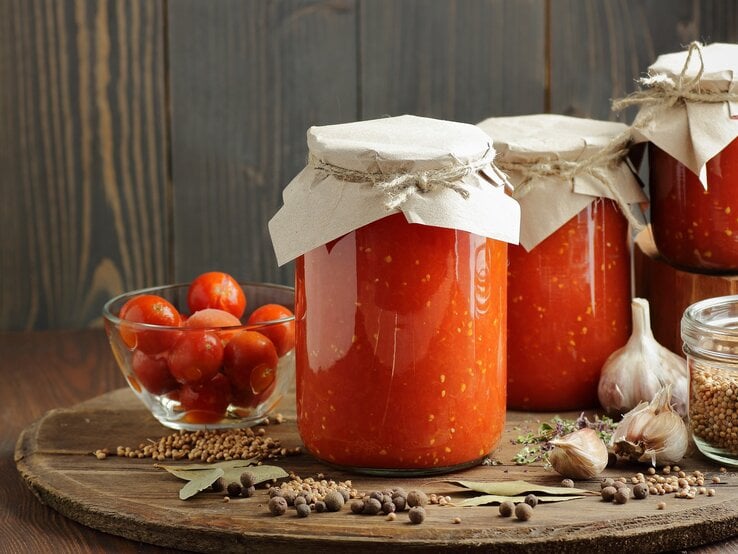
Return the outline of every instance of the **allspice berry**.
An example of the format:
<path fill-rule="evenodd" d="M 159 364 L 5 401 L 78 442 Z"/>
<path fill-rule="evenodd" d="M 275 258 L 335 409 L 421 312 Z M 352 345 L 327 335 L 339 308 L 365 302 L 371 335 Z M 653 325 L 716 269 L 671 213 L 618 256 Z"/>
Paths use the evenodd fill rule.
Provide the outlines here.
<path fill-rule="evenodd" d="M 616 504 L 625 504 L 629 500 L 631 490 L 627 487 L 618 488 L 613 499 Z"/>
<path fill-rule="evenodd" d="M 345 503 L 343 495 L 339 492 L 334 490 L 327 493 L 324 498 L 324 502 L 326 506 L 328 511 L 335 512 L 340 511 Z"/>
<path fill-rule="evenodd" d="M 211 484 L 211 488 L 213 492 L 220 492 L 224 491 L 226 487 L 226 483 L 222 476 L 217 479 Z"/>
<path fill-rule="evenodd" d="M 232 482 L 227 485 L 227 492 L 228 496 L 233 497 L 240 496 L 242 491 L 242 487 L 240 483 Z"/>
<path fill-rule="evenodd" d="M 411 507 L 421 506 L 425 506 L 428 502 L 428 497 L 423 491 L 417 490 L 413 490 L 408 493 L 406 501 L 407 505 Z"/>
<path fill-rule="evenodd" d="M 397 512 L 401 512 L 405 510 L 407 505 L 406 501 L 406 497 L 401 495 L 393 495 L 392 501 L 394 504 Z"/>
<path fill-rule="evenodd" d="M 561 486 L 569 488 L 573 488 L 574 486 L 574 481 L 571 479 L 570 479 L 566 478 L 568 479 L 563 479 L 561 482 Z"/>
<path fill-rule="evenodd" d="M 505 517 L 509 517 L 513 514 L 515 507 L 514 503 L 509 501 L 505 501 L 500 504 L 499 509 L 500 516 Z"/>
<path fill-rule="evenodd" d="M 390 501 L 382 503 L 382 511 L 385 515 L 386 514 L 392 513 L 396 511 L 396 508 L 394 503 Z"/>
<path fill-rule="evenodd" d="M 411 508 L 408 513 L 410 521 L 414 524 L 419 524 L 423 523 L 424 519 L 425 519 L 426 513 L 425 509 L 420 505 L 416 505 Z"/>
<path fill-rule="evenodd" d="M 533 514 L 533 507 L 524 502 L 516 505 L 515 508 L 515 515 L 518 520 L 525 521 L 529 520 Z"/>
<path fill-rule="evenodd" d="M 309 515 L 311 511 L 309 506 L 307 503 L 303 503 L 296 506 L 296 508 L 297 516 L 303 518 L 309 516 Z"/>
<path fill-rule="evenodd" d="M 539 500 L 537 496 L 533 494 L 529 494 L 525 497 L 524 502 L 533 508 L 534 508 L 538 505 Z"/>
<path fill-rule="evenodd" d="M 352 513 L 356 514 L 360 514 L 363 513 L 365 507 L 365 503 L 362 499 L 357 499 L 352 502 L 350 506 Z"/>
<path fill-rule="evenodd" d="M 268 508 L 272 515 L 278 516 L 282 515 L 286 512 L 288 507 L 287 502 L 283 497 L 279 496 L 275 496 L 270 499 L 268 504 Z"/>
<path fill-rule="evenodd" d="M 608 502 L 612 502 L 616 493 L 619 490 L 612 486 L 607 486 L 601 490 L 601 496 L 603 501 Z"/>
<path fill-rule="evenodd" d="M 382 507 L 379 501 L 375 498 L 369 498 L 364 500 L 364 505 L 362 513 L 369 515 L 375 515 L 380 513 Z"/>
<path fill-rule="evenodd" d="M 315 511 L 319 513 L 323 513 L 323 512 L 327 511 L 327 507 L 324 501 L 319 501 L 315 503 Z M 353 508 L 352 506 L 352 510 L 353 512 Z M 363 505 L 362 508 L 363 510 Z"/>
<path fill-rule="evenodd" d="M 301 505 L 306 505 L 307 503 L 306 499 L 302 496 L 299 496 L 295 498 L 294 502 L 294 506 L 297 507 Z"/>
<path fill-rule="evenodd" d="M 253 473 L 249 471 L 244 471 L 240 476 L 240 480 L 242 487 L 246 488 L 251 487 L 255 485 L 255 478 Z"/>
<path fill-rule="evenodd" d="M 648 485 L 644 483 L 640 483 L 635 485 L 633 489 L 633 496 L 637 499 L 644 499 L 649 496 L 649 492 Z"/>

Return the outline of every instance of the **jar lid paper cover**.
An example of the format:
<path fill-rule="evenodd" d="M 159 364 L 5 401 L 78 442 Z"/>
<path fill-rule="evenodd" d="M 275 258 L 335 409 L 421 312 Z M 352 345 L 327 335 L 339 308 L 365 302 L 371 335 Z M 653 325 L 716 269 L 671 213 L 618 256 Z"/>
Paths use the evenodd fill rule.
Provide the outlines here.
<path fill-rule="evenodd" d="M 661 55 L 649 68 L 649 76 L 640 81 L 648 87 L 657 87 L 666 82 L 669 87 L 685 88 L 688 95 L 674 103 L 646 103 L 641 106 L 633 125 L 633 137 L 639 141 L 650 141 L 682 163 L 698 176 L 704 187 L 708 188 L 706 163 L 738 137 L 738 52 L 738 44 L 716 43 L 704 46 L 694 43 L 686 51 Z M 726 101 L 716 101 L 708 97 L 717 93 L 716 98 L 726 97 Z"/>
<path fill-rule="evenodd" d="M 268 224 L 277 259 L 280 265 L 345 234 L 394 213 L 402 212 L 410 223 L 457 229 L 511 243 L 518 243 L 520 210 L 516 201 L 506 194 L 507 179 L 492 163 L 495 153 L 488 135 L 472 125 L 406 115 L 397 117 L 309 128 L 307 135 L 310 154 L 308 164 L 283 190 L 283 205 Z"/>
<path fill-rule="evenodd" d="M 520 203 L 522 214 L 520 244 L 529 251 L 557 230 L 597 198 L 603 197 L 615 200 L 623 211 L 627 210 L 626 217 L 637 219 L 631 212 L 629 205 L 647 201 L 646 197 L 637 178 L 624 158 L 630 138 L 625 124 L 548 114 L 492 118 L 483 121 L 477 125 L 492 137 L 494 146 L 498 153 L 496 160 L 498 167 L 507 173 L 515 191 L 513 196 Z"/>

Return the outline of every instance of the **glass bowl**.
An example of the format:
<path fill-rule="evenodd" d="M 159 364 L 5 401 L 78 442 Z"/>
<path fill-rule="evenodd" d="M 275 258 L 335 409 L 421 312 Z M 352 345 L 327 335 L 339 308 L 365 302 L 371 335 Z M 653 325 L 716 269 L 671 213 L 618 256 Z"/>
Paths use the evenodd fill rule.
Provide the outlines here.
<path fill-rule="evenodd" d="M 185 317 L 190 316 L 187 307 L 188 283 L 142 289 L 125 293 L 109 300 L 103 307 L 105 329 L 115 358 L 130 387 L 158 421 L 169 428 L 187 430 L 248 427 L 262 422 L 284 396 L 294 378 L 294 316 L 250 325 L 245 324 L 253 310 L 267 304 L 278 304 L 292 311 L 294 307 L 294 288 L 270 284 L 241 283 L 247 302 L 247 309 L 239 326 L 197 328 L 184 326 L 173 327 L 140 323 L 123 320 L 118 315 L 124 304 L 132 298 L 143 295 L 157 295 L 171 303 Z M 277 353 L 275 364 L 273 354 L 266 358 L 250 354 L 249 342 L 241 339 L 254 339 L 253 333 L 246 337 L 245 332 L 260 332 L 256 339 L 263 345 L 262 335 L 269 337 Z M 192 378 L 193 371 L 199 375 L 197 367 L 202 351 L 218 351 L 223 350 L 223 358 L 211 358 L 210 367 L 204 381 Z M 218 367 L 213 376 L 214 364 Z M 211 361 L 222 359 L 222 363 Z"/>

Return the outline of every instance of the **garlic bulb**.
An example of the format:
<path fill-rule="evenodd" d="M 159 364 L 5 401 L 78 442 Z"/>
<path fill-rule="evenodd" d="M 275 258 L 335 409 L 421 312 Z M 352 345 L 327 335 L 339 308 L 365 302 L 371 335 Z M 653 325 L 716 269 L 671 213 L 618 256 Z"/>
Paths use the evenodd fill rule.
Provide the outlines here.
<path fill-rule="evenodd" d="M 649 305 L 647 300 L 635 297 L 632 302 L 632 310 L 633 332 L 626 345 L 611 354 L 603 366 L 598 387 L 598 395 L 601 405 L 610 413 L 623 413 L 632 409 L 641 402 L 650 402 L 661 388 L 668 384 L 672 384 L 672 395 L 676 410 L 682 417 L 687 415 L 689 377 L 686 360 L 660 345 L 653 336 L 650 325 Z"/>
<path fill-rule="evenodd" d="M 589 428 L 584 428 L 557 439 L 553 439 L 549 442 L 555 447 L 548 454 L 549 463 L 558 473 L 565 477 L 575 479 L 590 479 L 601 473 L 607 465 L 608 459 L 607 447 L 594 430 Z"/>
<path fill-rule="evenodd" d="M 675 412 L 671 405 L 671 386 L 667 385 L 659 391 L 650 403 L 643 402 L 625 415 L 613 435 L 612 442 L 616 455 L 627 457 L 634 461 L 649 462 L 653 465 L 670 464 L 679 462 L 687 452 L 689 438 L 687 427 L 679 414 Z"/>

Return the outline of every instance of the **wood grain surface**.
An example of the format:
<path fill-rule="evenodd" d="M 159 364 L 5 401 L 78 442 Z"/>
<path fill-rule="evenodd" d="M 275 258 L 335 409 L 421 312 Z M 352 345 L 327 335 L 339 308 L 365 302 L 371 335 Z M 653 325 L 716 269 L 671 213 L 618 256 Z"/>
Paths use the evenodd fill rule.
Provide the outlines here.
<path fill-rule="evenodd" d="M 305 133 L 308 126 L 405 113 L 475 122 L 488 116 L 548 111 L 610 119 L 609 100 L 627 93 L 657 54 L 675 50 L 691 40 L 738 41 L 738 5 L 731 0 L 476 0 L 439 2 L 374 0 L 226 0 L 218 2 L 147 0 L 0 0 L 0 181 L 0 330 L 84 327 L 98 323 L 101 305 L 111 295 L 138 287 L 188 280 L 200 271 L 221 268 L 245 280 L 292 282 L 292 266 L 277 268 L 265 224 L 281 203 L 281 190 L 303 165 L 306 156 Z"/>
<path fill-rule="evenodd" d="M 133 447 L 173 432 L 160 426 L 127 387 L 66 409 L 52 411 L 24 431 L 18 441 L 15 456 L 18 469 L 40 500 L 72 519 L 107 532 L 168 547 L 180 547 L 199 552 L 240 552 L 247 545 L 252 552 L 280 551 L 369 552 L 380 546 L 387 552 L 405 551 L 408 547 L 422 551 L 452 550 L 458 547 L 483 551 L 490 549 L 524 549 L 529 552 L 587 552 L 617 548 L 619 552 L 656 552 L 693 546 L 733 536 L 738 528 L 738 473 L 719 473 L 719 467 L 698 456 L 684 459 L 680 465 L 690 470 L 703 470 L 709 478 L 717 473 L 722 481 L 713 497 L 702 495 L 692 501 L 675 499 L 666 494 L 667 509 L 657 510 L 658 497 L 629 502 L 627 506 L 603 502 L 597 495 L 565 503 L 538 506 L 529 522 L 500 518 L 495 507 L 428 506 L 426 522 L 420 526 L 410 525 L 406 513 L 400 513 L 396 523 L 388 523 L 382 516 L 364 517 L 351 514 L 347 506 L 340 513 L 314 514 L 304 520 L 289 512 L 285 517 L 272 518 L 267 509 L 268 493 L 260 487 L 252 498 L 223 502 L 221 495 L 203 493 L 187 501 L 179 500 L 177 492 L 184 483 L 145 460 L 112 457 L 100 462 L 90 453 L 101 446 L 113 450 L 120 444 Z M 494 455 L 503 465 L 480 467 L 440 477 L 396 478 L 365 477 L 330 468 L 306 454 L 271 462 L 304 477 L 325 474 L 338 481 L 351 479 L 354 487 L 365 492 L 399 486 L 409 491 L 417 489 L 449 496 L 456 502 L 467 496 L 445 479 L 479 481 L 522 480 L 545 485 L 557 485 L 562 477 L 538 464 L 523 467 L 510 464 L 517 447 L 510 442 L 518 435 L 536 429 L 538 420 L 548 420 L 553 414 L 525 414 L 509 412 L 506 430 Z M 282 407 L 288 422 L 267 427 L 267 434 L 289 449 L 299 445 L 292 400 Z M 602 476 L 629 476 L 643 468 L 633 467 L 607 470 Z M 580 487 L 599 490 L 599 479 L 576 483 Z M 574 419 L 578 414 L 568 413 L 561 416 Z M 461 517 L 462 524 L 453 524 L 454 517 Z"/>
<path fill-rule="evenodd" d="M 98 330 L 0 333 L 0 363 L 3 379 L 0 390 L 0 472 L 4 476 L 0 481 L 0 554 L 70 553 L 83 554 L 98 552 L 163 553 L 180 549 L 165 549 L 99 532 L 68 519 L 39 501 L 31 492 L 15 469 L 13 453 L 19 433 L 51 409 L 65 409 L 98 395 L 125 385 L 123 378 L 116 366 L 103 332 Z M 710 553 L 735 551 L 738 547 L 738 538 L 698 548 L 693 552 Z M 112 462 L 112 467 L 124 460 L 109 459 L 99 463 Z M 676 506 L 692 506 L 669 499 Z M 387 522 L 378 520 L 373 524 L 380 525 Z M 96 438 L 89 443 L 98 446 Z"/>

